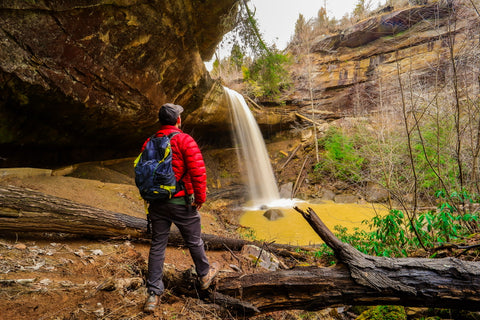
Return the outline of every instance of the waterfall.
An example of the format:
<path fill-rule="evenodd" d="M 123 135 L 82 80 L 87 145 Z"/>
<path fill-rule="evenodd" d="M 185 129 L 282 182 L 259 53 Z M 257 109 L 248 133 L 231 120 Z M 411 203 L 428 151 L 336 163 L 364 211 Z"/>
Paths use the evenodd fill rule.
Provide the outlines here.
<path fill-rule="evenodd" d="M 244 99 L 242 95 L 235 91 L 228 88 L 224 87 L 229 104 L 235 141 L 237 145 L 237 153 L 240 167 L 247 173 L 247 180 L 250 198 L 254 206 L 268 205 L 280 199 L 279 192 L 264 141 L 257 123 Z"/>

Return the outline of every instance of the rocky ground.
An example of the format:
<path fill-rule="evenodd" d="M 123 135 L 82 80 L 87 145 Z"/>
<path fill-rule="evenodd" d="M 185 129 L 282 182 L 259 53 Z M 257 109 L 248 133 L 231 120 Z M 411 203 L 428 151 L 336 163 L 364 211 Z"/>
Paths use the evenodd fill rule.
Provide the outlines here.
<path fill-rule="evenodd" d="M 186 319 L 219 319 L 222 315 L 206 302 L 196 299 L 171 295 L 168 291 L 162 298 L 162 306 L 152 315 L 147 315 L 142 312 L 142 306 L 147 294 L 143 285 L 149 244 L 125 240 L 106 240 L 64 239 L 30 239 L 19 235 L 19 239 L 3 238 L 0 243 L 1 301 L 0 300 L 1 319 Z M 184 270 L 191 268 L 191 260 L 183 248 L 168 248 L 166 262 L 176 269 Z M 223 269 L 228 268 L 228 263 L 220 252 L 208 252 L 209 259 L 220 261 Z"/>
<path fill-rule="evenodd" d="M 144 284 L 149 246 L 147 240 L 118 238 L 91 239 L 80 235 L 52 234 L 27 234 L 19 232 L 14 234 L 0 234 L 0 319 L 63 319 L 243 319 L 242 314 L 234 314 L 203 298 L 201 292 L 195 297 L 178 294 L 174 287 L 169 286 L 162 298 L 161 306 L 151 315 L 143 313 L 142 308 L 146 295 Z M 52 195 L 112 211 L 144 218 L 143 203 L 133 182 L 131 166 L 132 158 L 98 163 L 85 163 L 58 170 L 36 169 L 0 169 L 0 185 L 11 185 L 28 188 Z M 209 171 L 209 200 L 201 209 L 203 233 L 238 238 L 241 227 L 238 223 L 240 212 L 238 206 L 243 199 L 244 189 L 238 182 L 238 172 L 234 172 L 235 151 L 208 151 L 205 158 Z M 355 319 L 365 309 L 343 307 L 326 309 L 318 312 L 286 311 L 257 315 L 253 320 L 302 319 Z M 210 260 L 219 262 L 221 269 L 220 275 L 241 269 L 246 273 L 265 272 L 264 268 L 257 266 L 247 255 L 227 250 L 206 252 Z M 181 247 L 168 247 L 166 256 L 167 272 L 188 270 L 193 266 L 187 250 Z M 280 168 L 297 144 L 281 143 L 275 147 L 277 151 L 271 151 L 275 167 Z M 282 173 L 284 181 L 295 179 L 303 162 L 302 158 L 295 158 Z M 301 265 L 327 266 L 326 262 L 316 259 L 311 255 L 303 255 Z M 477 319 L 472 312 L 468 317 L 448 313 L 441 319 Z M 426 310 L 410 308 L 409 319 L 421 318 Z M 300 190 L 314 197 L 315 191 L 305 183 L 305 187 Z M 284 260 L 285 265 L 292 267 L 301 262 Z"/>
<path fill-rule="evenodd" d="M 135 239 L 89 239 L 79 235 L 51 234 L 28 234 L 20 233 L 0 235 L 0 319 L 213 319 L 238 318 L 208 301 L 173 294 L 169 289 L 162 298 L 162 304 L 153 315 L 144 314 L 141 309 L 146 296 L 144 284 L 149 246 L 148 241 Z M 131 159 L 99 163 L 87 163 L 57 170 L 35 169 L 8 169 L 1 172 L 0 184 L 24 187 L 59 197 L 94 206 L 139 217 L 144 217 L 143 201 L 139 197 L 131 175 Z M 238 238 L 238 210 L 234 210 L 239 199 L 233 200 L 219 194 L 215 188 L 210 188 L 210 199 L 201 210 L 203 232 L 212 234 Z M 261 272 L 266 270 L 254 266 L 248 258 L 237 259 L 241 255 L 225 251 L 207 251 L 208 258 L 221 264 L 221 273 L 230 272 L 236 269 L 240 262 L 243 272 Z M 166 261 L 170 269 L 186 270 L 192 267 L 192 261 L 185 248 L 168 247 Z M 232 177 L 219 175 L 215 183 L 227 183 Z M 233 185 L 225 188 L 235 194 L 242 193 Z M 269 316 L 280 319 L 289 313 Z"/>

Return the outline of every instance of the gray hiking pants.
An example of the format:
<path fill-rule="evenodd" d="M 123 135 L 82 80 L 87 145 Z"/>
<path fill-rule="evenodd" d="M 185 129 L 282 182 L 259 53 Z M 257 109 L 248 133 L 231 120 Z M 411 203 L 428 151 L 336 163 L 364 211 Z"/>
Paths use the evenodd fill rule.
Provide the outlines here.
<path fill-rule="evenodd" d="M 195 207 L 191 207 L 189 211 L 185 205 L 181 205 L 169 203 L 160 203 L 152 202 L 149 207 L 149 214 L 152 225 L 152 239 L 148 263 L 147 290 L 161 296 L 164 290 L 164 285 L 162 280 L 166 249 L 172 221 L 177 226 L 183 238 L 195 265 L 197 274 L 202 277 L 207 274 L 209 270 L 209 265 L 207 257 L 205 253 L 204 244 L 201 238 L 201 226 L 200 215 Z"/>

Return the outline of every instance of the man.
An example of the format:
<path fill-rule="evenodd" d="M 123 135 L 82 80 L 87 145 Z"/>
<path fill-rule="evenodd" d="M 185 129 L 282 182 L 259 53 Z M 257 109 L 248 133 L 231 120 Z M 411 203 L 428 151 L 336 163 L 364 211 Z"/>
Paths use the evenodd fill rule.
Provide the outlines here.
<path fill-rule="evenodd" d="M 165 255 L 171 224 L 174 223 L 180 231 L 195 265 L 196 271 L 199 277 L 200 289 L 207 289 L 218 272 L 218 263 L 209 264 L 201 237 L 201 226 L 200 215 L 198 211 L 206 199 L 206 171 L 204 161 L 198 145 L 192 137 L 180 130 L 181 122 L 180 114 L 184 111 L 182 106 L 168 103 L 160 108 L 158 115 L 161 127 L 156 136 L 163 134 L 168 135 L 172 133 L 179 133 L 171 137 L 172 161 L 172 166 L 177 181 L 182 180 L 185 187 L 176 193 L 172 199 L 165 201 L 151 201 L 148 209 L 152 227 L 152 241 L 149 254 L 147 284 L 148 297 L 144 307 L 145 312 L 152 313 L 159 303 L 161 294 L 165 291 L 162 279 Z M 142 147 L 145 148 L 148 139 Z"/>

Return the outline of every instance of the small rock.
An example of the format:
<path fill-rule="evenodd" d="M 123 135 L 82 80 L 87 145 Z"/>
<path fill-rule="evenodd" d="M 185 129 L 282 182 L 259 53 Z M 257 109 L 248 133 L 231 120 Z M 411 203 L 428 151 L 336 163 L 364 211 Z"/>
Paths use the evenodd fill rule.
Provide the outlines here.
<path fill-rule="evenodd" d="M 42 279 L 39 283 L 46 286 L 50 285 L 52 282 L 53 281 L 47 278 L 44 279 Z"/>
<path fill-rule="evenodd" d="M 242 249 L 242 255 L 243 255 L 252 260 L 256 262 L 255 263 L 264 268 L 271 271 L 275 271 L 279 268 L 280 262 L 276 256 L 256 246 L 252 245 L 245 245 Z"/>
<path fill-rule="evenodd" d="M 264 216 L 271 221 L 274 221 L 280 218 L 284 217 L 284 213 L 279 209 L 269 209 L 262 215 Z"/>
<path fill-rule="evenodd" d="M 100 302 L 96 304 L 98 309 L 94 310 L 93 313 L 98 317 L 103 317 L 105 312 L 104 308 Z"/>
<path fill-rule="evenodd" d="M 98 249 L 94 250 L 92 250 L 92 254 L 95 255 L 102 256 L 104 254 L 102 250 Z"/>
<path fill-rule="evenodd" d="M 233 264 L 228 265 L 230 266 L 230 269 L 231 267 L 234 271 L 241 272 L 241 269 L 237 266 Z"/>
<path fill-rule="evenodd" d="M 20 250 L 24 250 L 28 247 L 24 244 L 22 243 L 18 243 L 13 246 L 16 249 Z"/>

